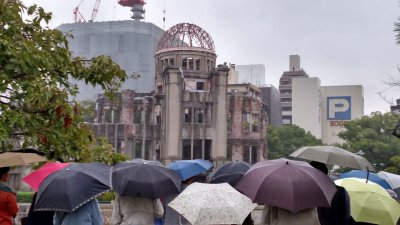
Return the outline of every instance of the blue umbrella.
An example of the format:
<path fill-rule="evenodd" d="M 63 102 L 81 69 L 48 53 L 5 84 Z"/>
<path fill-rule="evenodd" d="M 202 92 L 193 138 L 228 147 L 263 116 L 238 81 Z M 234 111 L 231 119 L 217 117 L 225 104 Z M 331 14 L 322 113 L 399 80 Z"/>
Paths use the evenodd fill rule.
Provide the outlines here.
<path fill-rule="evenodd" d="M 187 179 L 205 172 L 212 168 L 214 164 L 206 160 L 197 159 L 193 160 L 179 160 L 172 163 L 168 166 L 168 168 L 173 169 L 178 175 L 182 180 L 187 180 Z"/>
<path fill-rule="evenodd" d="M 392 189 L 390 185 L 389 185 L 387 181 L 380 177 L 376 174 L 368 171 L 356 170 L 352 170 L 352 171 L 344 173 L 339 176 L 340 179 L 345 178 L 350 178 L 352 177 L 366 179 L 373 182 L 378 184 L 384 188 L 387 189 Z"/>

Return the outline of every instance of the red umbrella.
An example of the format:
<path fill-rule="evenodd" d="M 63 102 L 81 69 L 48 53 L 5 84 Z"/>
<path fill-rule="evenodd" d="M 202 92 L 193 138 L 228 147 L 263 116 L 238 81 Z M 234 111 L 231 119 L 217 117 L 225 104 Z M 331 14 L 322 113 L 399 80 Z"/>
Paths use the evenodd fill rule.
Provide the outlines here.
<path fill-rule="evenodd" d="M 40 185 L 45 178 L 50 174 L 65 167 L 69 165 L 69 163 L 48 162 L 42 166 L 38 169 L 29 174 L 22 179 L 24 181 L 28 184 L 36 191 L 38 191 Z"/>
<path fill-rule="evenodd" d="M 278 159 L 259 162 L 252 166 L 244 176 L 236 187 L 240 191 L 250 198 L 254 202 L 259 204 L 280 207 L 291 211 L 295 213 L 305 209 L 317 207 L 329 207 L 332 199 L 336 191 L 334 184 L 329 177 L 320 171 L 315 169 L 305 162 L 296 161 L 285 159 Z"/>

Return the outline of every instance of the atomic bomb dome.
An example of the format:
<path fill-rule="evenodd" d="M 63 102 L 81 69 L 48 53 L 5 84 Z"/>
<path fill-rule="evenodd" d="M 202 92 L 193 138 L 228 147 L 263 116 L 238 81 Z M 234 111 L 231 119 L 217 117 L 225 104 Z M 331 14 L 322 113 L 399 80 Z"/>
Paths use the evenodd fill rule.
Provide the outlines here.
<path fill-rule="evenodd" d="M 171 50 L 183 49 L 188 50 L 192 49 L 195 50 L 204 50 L 215 53 L 214 43 L 210 35 L 204 30 L 200 27 L 194 24 L 186 23 L 180 23 L 167 30 L 161 38 L 158 44 L 157 52 L 161 52 Z"/>

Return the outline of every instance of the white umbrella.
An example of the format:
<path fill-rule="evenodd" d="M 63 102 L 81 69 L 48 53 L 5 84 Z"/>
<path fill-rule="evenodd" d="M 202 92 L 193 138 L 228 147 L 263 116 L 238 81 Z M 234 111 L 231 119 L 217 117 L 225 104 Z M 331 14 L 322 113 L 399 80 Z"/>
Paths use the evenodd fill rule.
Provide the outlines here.
<path fill-rule="evenodd" d="M 299 149 L 293 152 L 290 156 L 292 157 L 321 162 L 326 164 L 333 165 L 337 165 L 352 168 L 364 170 L 374 171 L 374 168 L 370 162 L 369 162 L 363 157 L 338 147 L 332 146 L 307 146 Z"/>
<path fill-rule="evenodd" d="M 189 186 L 168 205 L 187 219 L 192 225 L 207 224 L 242 224 L 244 220 L 256 206 L 248 197 L 242 194 L 226 183 L 218 184 L 214 184 L 194 183 Z"/>
<path fill-rule="evenodd" d="M 383 171 L 377 172 L 378 176 L 387 181 L 392 188 L 393 189 L 395 189 L 400 188 L 400 175 L 395 174 Z"/>

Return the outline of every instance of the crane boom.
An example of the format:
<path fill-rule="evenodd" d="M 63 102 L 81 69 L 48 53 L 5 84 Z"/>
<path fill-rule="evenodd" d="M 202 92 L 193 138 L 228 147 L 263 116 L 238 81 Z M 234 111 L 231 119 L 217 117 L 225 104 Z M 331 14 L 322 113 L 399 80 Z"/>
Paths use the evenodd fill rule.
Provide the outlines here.
<path fill-rule="evenodd" d="M 93 22 L 96 17 L 99 7 L 101 0 L 96 0 L 92 13 L 91 20 L 90 18 L 89 22 Z"/>
<path fill-rule="evenodd" d="M 79 17 L 78 16 L 80 16 L 80 18 L 84 20 L 85 23 L 86 21 L 81 13 L 80 14 L 79 8 L 83 2 L 85 0 L 80 0 L 79 4 L 73 9 L 74 18 L 74 22 L 78 22 L 81 20 L 77 18 Z"/>

